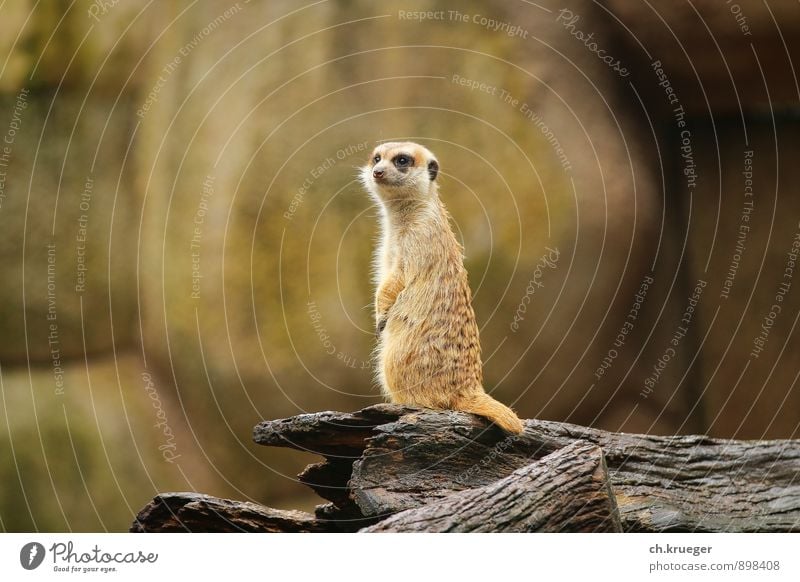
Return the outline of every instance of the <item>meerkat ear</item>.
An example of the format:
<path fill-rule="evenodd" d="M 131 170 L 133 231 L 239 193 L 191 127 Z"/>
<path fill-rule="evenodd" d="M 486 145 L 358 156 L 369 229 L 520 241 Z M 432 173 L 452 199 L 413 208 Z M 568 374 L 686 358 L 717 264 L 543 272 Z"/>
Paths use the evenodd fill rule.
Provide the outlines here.
<path fill-rule="evenodd" d="M 429 176 L 431 181 L 435 180 L 438 174 L 439 170 L 439 163 L 435 160 L 431 160 L 427 165 Z"/>

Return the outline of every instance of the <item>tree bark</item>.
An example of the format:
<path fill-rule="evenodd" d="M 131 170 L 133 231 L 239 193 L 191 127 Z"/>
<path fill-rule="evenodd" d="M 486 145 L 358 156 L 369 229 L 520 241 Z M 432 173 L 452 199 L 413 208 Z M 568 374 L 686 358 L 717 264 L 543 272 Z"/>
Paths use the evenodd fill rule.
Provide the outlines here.
<path fill-rule="evenodd" d="M 577 440 L 599 445 L 604 454 L 624 531 L 800 531 L 800 440 L 744 441 L 713 439 L 703 436 L 658 436 L 615 433 L 558 422 L 527 420 L 525 432 L 520 436 L 507 435 L 481 418 L 463 413 L 412 408 L 383 404 L 352 413 L 327 413 L 304 415 L 285 421 L 266 421 L 255 427 L 255 442 L 270 446 L 291 446 L 331 456 L 330 431 L 337 433 L 337 441 L 347 441 L 348 460 L 357 455 L 349 481 L 327 482 L 324 488 L 345 491 L 364 516 L 378 518 L 430 503 L 457 491 L 485 486 Z"/>
<path fill-rule="evenodd" d="M 362 531 L 373 532 L 621 532 L 622 528 L 602 452 L 599 447 L 585 442 L 578 441 L 516 471 L 509 476 L 488 485 L 452 494 L 437 502 L 398 513 Z"/>
<path fill-rule="evenodd" d="M 272 509 L 253 503 L 221 499 L 206 495 L 189 492 L 160 494 L 139 512 L 130 529 L 131 532 L 298 532 L 311 532 L 324 531 L 313 515 L 303 512 Z"/>
<path fill-rule="evenodd" d="M 289 447 L 322 455 L 324 461 L 308 466 L 299 478 L 330 503 L 318 507 L 315 515 L 279 511 L 252 504 L 184 494 L 161 494 L 139 514 L 134 531 L 361 531 L 582 531 L 608 528 L 631 532 L 696 531 L 703 532 L 800 531 L 800 440 L 744 441 L 713 439 L 702 436 L 657 436 L 614 433 L 564 423 L 528 420 L 523 435 L 508 435 L 476 415 L 382 404 L 351 413 L 324 412 L 259 423 L 254 430 L 254 440 L 261 445 Z M 571 506 L 573 521 L 561 510 Z"/>

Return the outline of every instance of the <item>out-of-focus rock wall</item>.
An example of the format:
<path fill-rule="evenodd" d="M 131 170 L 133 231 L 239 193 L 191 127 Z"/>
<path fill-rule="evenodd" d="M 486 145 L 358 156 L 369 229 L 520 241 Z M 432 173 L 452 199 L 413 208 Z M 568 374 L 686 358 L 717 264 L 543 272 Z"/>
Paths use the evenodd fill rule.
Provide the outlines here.
<path fill-rule="evenodd" d="M 646 3 L 608 1 L 609 9 L 635 33 L 616 27 L 615 36 L 636 58 L 634 80 L 659 123 L 656 127 L 667 169 L 666 194 L 678 211 L 676 238 L 686 248 L 681 270 L 686 295 L 700 280 L 708 283 L 696 308 L 696 325 L 692 332 L 693 357 L 684 382 L 692 383 L 704 430 L 713 436 L 744 438 L 796 438 L 800 424 L 800 399 L 796 325 L 800 304 L 797 258 L 800 251 L 800 178 L 797 167 L 800 90 L 796 65 L 800 56 L 798 8 L 788 3 L 767 4 L 750 0 L 721 3 L 706 1 L 660 9 Z M 677 127 L 677 107 L 685 110 L 685 127 Z M 693 187 L 687 174 L 696 176 Z"/>

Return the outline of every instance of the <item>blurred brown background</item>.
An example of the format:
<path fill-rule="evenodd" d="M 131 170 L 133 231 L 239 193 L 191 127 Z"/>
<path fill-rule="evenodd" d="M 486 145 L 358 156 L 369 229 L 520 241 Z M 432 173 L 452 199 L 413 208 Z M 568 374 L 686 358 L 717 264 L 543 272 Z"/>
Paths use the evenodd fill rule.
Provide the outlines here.
<path fill-rule="evenodd" d="M 189 489 L 281 507 L 307 507 L 314 502 L 293 477 L 313 456 L 253 446 L 250 429 L 260 420 L 326 409 L 351 410 L 381 401 L 368 364 L 372 346 L 370 260 L 376 229 L 375 210 L 355 180 L 356 170 L 378 140 L 412 139 L 430 146 L 442 163 L 442 193 L 464 245 L 482 338 L 487 388 L 526 417 L 556 419 L 614 430 L 667 434 L 696 432 L 731 438 L 794 438 L 800 421 L 798 344 L 800 212 L 800 92 L 796 69 L 800 12 L 796 3 L 694 1 L 661 6 L 638 1 L 502 2 L 240 2 L 18 1 L 0 7 L 0 253 L 4 275 L 0 299 L 0 531 L 126 530 L 136 511 L 158 491 Z"/>

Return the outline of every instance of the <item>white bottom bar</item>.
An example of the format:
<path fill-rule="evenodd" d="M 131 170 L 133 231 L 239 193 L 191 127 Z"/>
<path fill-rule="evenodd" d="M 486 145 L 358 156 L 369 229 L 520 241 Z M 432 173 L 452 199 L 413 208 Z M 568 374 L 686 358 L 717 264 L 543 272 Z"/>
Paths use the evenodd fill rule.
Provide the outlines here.
<path fill-rule="evenodd" d="M 800 535 L 789 534 L 350 534 L 0 534 L 0 572 L 3 580 L 164 580 L 168 577 L 194 576 L 204 580 L 257 574 L 268 580 L 290 579 L 351 582 L 360 580 L 416 582 L 420 580 L 505 580 L 579 579 L 624 581 L 667 580 L 800 580 L 798 553 Z"/>

